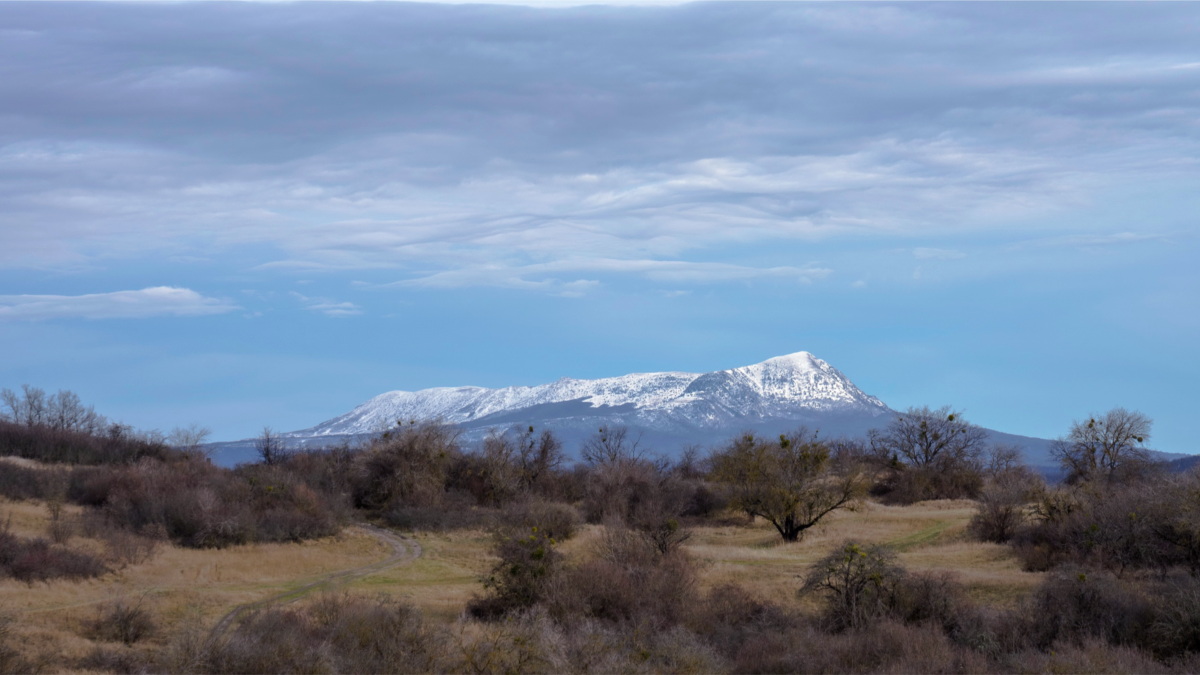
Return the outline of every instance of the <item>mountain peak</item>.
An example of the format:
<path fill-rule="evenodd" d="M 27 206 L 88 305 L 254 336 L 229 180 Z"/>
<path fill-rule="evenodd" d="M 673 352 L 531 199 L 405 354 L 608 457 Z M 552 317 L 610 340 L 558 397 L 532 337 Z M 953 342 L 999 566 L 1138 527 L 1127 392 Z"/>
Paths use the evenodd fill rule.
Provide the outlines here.
<path fill-rule="evenodd" d="M 810 363 L 818 359 L 812 354 L 806 351 L 800 351 L 770 358 L 762 363 L 779 362 Z"/>

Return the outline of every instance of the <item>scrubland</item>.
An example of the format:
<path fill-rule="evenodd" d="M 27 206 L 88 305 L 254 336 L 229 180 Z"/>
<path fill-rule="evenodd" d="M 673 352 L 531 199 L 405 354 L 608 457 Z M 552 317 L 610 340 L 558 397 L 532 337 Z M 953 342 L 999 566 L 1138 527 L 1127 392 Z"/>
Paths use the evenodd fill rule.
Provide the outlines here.
<path fill-rule="evenodd" d="M 12 578 L 0 581 L 0 602 L 12 620 L 8 641 L 29 662 L 50 671 L 105 672 L 89 660 L 98 649 L 130 654 L 127 659 L 140 667 L 153 662 L 179 632 L 198 626 L 206 629 L 235 607 L 288 592 L 341 570 L 357 568 L 388 557 L 390 549 L 363 530 L 350 525 L 338 535 L 299 543 L 243 545 L 220 549 L 193 549 L 162 541 L 146 559 L 93 579 L 26 583 Z M 1013 603 L 1028 595 L 1044 575 L 1021 571 L 1019 562 L 1006 546 L 969 540 L 965 528 L 975 511 L 973 502 L 948 499 L 899 507 L 868 502 L 855 512 L 840 513 L 800 543 L 783 543 L 770 525 L 730 514 L 727 523 L 697 524 L 683 550 L 695 563 L 698 594 L 735 583 L 760 598 L 773 598 L 782 606 L 799 612 L 816 604 L 796 596 L 802 578 L 814 561 L 843 539 L 894 545 L 900 552 L 900 561 L 911 570 L 957 572 L 973 600 Z M 481 581 L 496 560 L 491 551 L 492 537 L 485 528 L 471 528 L 437 532 L 407 532 L 422 546 L 421 558 L 306 595 L 301 604 L 338 590 L 373 600 L 385 596 L 415 609 L 431 624 L 456 629 L 469 601 L 483 592 Z M 153 617 L 154 631 L 131 645 L 98 637 L 88 626 L 106 607 L 118 601 L 139 605 Z M 26 537 L 44 536 L 51 523 L 47 505 L 41 500 L 0 501 L 0 517 L 9 519 L 11 532 Z M 578 533 L 560 547 L 567 558 L 581 559 L 592 554 L 604 532 L 604 524 L 582 524 Z M 104 543 L 76 535 L 70 544 L 84 550 L 102 551 Z M 67 505 L 67 517 L 78 518 L 84 509 Z"/>
<path fill-rule="evenodd" d="M 372 672 L 537 673 L 1195 672 L 1200 669 L 1200 474 L 1170 475 L 1140 452 L 1137 421 L 1123 411 L 1084 425 L 1061 445 L 1068 481 L 1052 486 L 1021 465 L 1012 449 L 992 447 L 952 411 L 923 409 L 867 440 L 823 439 L 805 430 L 769 439 L 746 434 L 670 461 L 654 457 L 620 429 L 601 428 L 571 465 L 552 432 L 502 429 L 477 446 L 463 447 L 452 428 L 433 422 L 403 422 L 363 446 L 287 452 L 266 438 L 261 462 L 230 470 L 211 466 L 197 447 L 181 448 L 155 438 L 0 421 L 0 519 L 0 672 L 195 672 L 199 673 Z M 1089 432 L 1124 425 L 1124 441 L 1105 436 L 1089 446 Z M 71 449 L 86 434 L 88 452 Z"/>

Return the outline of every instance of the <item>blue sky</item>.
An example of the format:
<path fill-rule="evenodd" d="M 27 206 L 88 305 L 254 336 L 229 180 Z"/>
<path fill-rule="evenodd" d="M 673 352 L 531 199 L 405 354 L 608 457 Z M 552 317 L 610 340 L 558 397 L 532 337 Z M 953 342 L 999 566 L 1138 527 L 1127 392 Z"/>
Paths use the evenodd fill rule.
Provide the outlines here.
<path fill-rule="evenodd" d="M 1054 437 L 1083 415 L 1123 404 L 1156 419 L 1154 445 L 1170 452 L 1200 452 L 1192 430 L 1200 369 L 1200 4 L 752 3 L 585 7 L 371 3 L 225 4 L 2 3 L 0 7 L 0 385 L 74 389 L 102 412 L 144 428 L 204 423 L 222 440 L 312 426 L 386 390 L 469 384 L 499 386 L 660 370 L 712 371 L 804 349 L 818 355 L 893 407 L 952 404 L 980 424 L 1014 433 Z"/>

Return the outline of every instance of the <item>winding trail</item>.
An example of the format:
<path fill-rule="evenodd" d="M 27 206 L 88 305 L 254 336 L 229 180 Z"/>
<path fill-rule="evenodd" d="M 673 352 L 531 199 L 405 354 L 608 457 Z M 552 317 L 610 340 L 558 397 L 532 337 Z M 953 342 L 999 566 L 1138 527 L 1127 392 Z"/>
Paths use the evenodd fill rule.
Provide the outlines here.
<path fill-rule="evenodd" d="M 410 562 L 420 557 L 423 552 L 418 542 L 382 528 L 363 523 L 357 526 L 392 548 L 392 554 L 386 559 L 367 565 L 331 573 L 303 586 L 257 601 L 237 606 L 220 619 L 208 636 L 208 644 L 212 644 L 221 638 L 238 619 L 250 613 L 276 604 L 285 605 L 294 602 L 314 591 L 360 578 Z"/>

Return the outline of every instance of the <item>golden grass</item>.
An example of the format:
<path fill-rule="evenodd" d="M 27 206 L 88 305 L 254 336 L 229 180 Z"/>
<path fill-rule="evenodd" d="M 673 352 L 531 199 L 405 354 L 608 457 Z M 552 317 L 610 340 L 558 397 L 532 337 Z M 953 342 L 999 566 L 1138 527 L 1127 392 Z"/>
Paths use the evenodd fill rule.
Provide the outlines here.
<path fill-rule="evenodd" d="M 195 617 L 209 624 L 237 605 L 267 597 L 338 570 L 365 565 L 388 556 L 391 550 L 359 529 L 349 528 L 336 537 L 296 544 L 258 544 L 215 550 L 194 550 L 163 543 L 149 560 L 91 580 L 27 584 L 13 579 L 0 580 L 0 609 L 16 617 L 17 644 L 29 655 L 55 655 L 56 672 L 66 662 L 88 654 L 96 644 L 83 637 L 86 621 L 94 617 L 99 606 L 119 595 L 144 599 L 165 629 L 159 633 L 168 634 L 184 617 Z M 0 518 L 12 517 L 12 531 L 23 536 L 44 536 L 50 515 L 42 502 L 4 502 L 0 502 Z M 69 543 L 70 547 L 100 550 L 102 543 L 76 537 Z"/>
<path fill-rule="evenodd" d="M 1041 575 L 1023 572 L 1006 546 L 969 541 L 964 530 L 975 511 L 973 501 L 947 500 L 901 507 L 867 503 L 854 512 L 837 512 L 797 543 L 784 543 L 771 525 L 759 519 L 753 524 L 697 528 L 686 548 L 701 564 L 701 585 L 707 587 L 733 582 L 779 601 L 793 596 L 810 565 L 844 540 L 886 544 L 898 551 L 899 562 L 912 571 L 945 571 L 957 574 L 971 596 L 992 602 L 1011 602 L 1022 596 L 1040 581 Z"/>
<path fill-rule="evenodd" d="M 193 550 L 162 544 L 151 559 L 90 581 L 25 584 L 11 579 L 0 581 L 0 607 L 18 618 L 16 643 L 28 654 L 54 655 L 52 671 L 64 671 L 96 646 L 85 635 L 85 622 L 96 614 L 98 605 L 119 595 L 145 598 L 164 630 L 141 649 L 153 650 L 187 618 L 210 625 L 234 607 L 285 592 L 336 571 L 362 566 L 389 557 L 390 549 L 358 528 L 348 528 L 340 536 L 298 544 L 260 544 L 216 550 Z M 845 539 L 889 544 L 897 550 L 901 563 L 911 570 L 949 571 L 957 574 L 974 598 L 992 603 L 1013 603 L 1040 581 L 1040 575 L 1022 572 L 1007 547 L 970 541 L 964 533 L 975 506 L 969 501 L 939 501 L 898 508 L 869 502 L 856 511 L 835 513 L 798 543 L 786 545 L 766 522 L 698 526 L 685 547 L 698 564 L 702 589 L 733 582 L 776 602 L 796 603 L 800 579 L 812 563 Z M 493 564 L 487 533 L 478 530 L 415 535 L 423 550 L 421 559 L 351 581 L 350 589 L 404 598 L 433 617 L 449 622 L 460 615 L 470 597 L 482 590 L 480 579 Z M 12 531 L 23 536 L 44 536 L 50 516 L 44 503 L 0 501 L 0 518 L 11 518 Z M 587 557 L 603 529 L 589 524 L 560 548 L 572 561 Z M 100 549 L 101 543 L 75 538 L 71 546 Z M 66 506 L 68 515 L 79 514 L 79 507 Z"/>
<path fill-rule="evenodd" d="M 489 551 L 489 536 L 479 529 L 445 533 L 419 533 L 413 536 L 423 548 L 422 556 L 413 562 L 363 578 L 350 585 L 353 589 L 387 594 L 406 599 L 415 606 L 439 618 L 450 620 L 461 614 L 468 600 L 482 590 L 480 579 L 490 568 L 494 560 Z"/>

